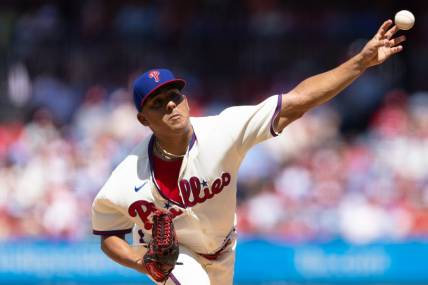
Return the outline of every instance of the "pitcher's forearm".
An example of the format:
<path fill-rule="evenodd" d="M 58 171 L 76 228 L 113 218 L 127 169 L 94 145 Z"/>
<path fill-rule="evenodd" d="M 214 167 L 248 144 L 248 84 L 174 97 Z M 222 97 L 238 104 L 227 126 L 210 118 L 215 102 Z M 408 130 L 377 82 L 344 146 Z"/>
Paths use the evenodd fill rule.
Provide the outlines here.
<path fill-rule="evenodd" d="M 123 239 L 117 236 L 110 236 L 106 237 L 102 237 L 101 247 L 104 253 L 108 256 L 113 260 L 120 264 L 125 266 L 136 270 L 143 273 L 147 273 L 147 272 L 142 261 L 142 256 L 135 252 L 127 242 Z"/>
<path fill-rule="evenodd" d="M 304 113 L 314 107 L 322 104 L 333 98 L 348 86 L 363 73 L 366 69 L 360 54 L 358 54 L 339 66 L 331 70 L 308 78 L 296 86 L 290 93 L 283 97 L 285 110 L 289 106 L 296 109 L 296 111 Z"/>

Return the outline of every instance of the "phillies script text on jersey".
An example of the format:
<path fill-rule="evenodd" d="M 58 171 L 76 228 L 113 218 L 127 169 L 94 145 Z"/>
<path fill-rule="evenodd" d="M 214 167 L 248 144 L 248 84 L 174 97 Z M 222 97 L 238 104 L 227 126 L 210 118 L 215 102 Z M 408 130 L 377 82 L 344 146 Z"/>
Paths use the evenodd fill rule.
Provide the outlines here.
<path fill-rule="evenodd" d="M 206 186 L 206 182 L 202 184 L 198 177 L 193 176 L 188 180 L 183 178 L 179 183 L 185 207 L 191 207 L 199 203 L 202 203 L 220 193 L 225 186 L 229 185 L 232 176 L 229 173 L 225 172 L 211 184 L 211 188 L 207 187 L 202 189 L 201 185 Z M 145 230 L 149 230 L 152 228 L 152 224 L 149 219 L 150 215 L 157 209 L 154 203 L 143 200 L 138 200 L 131 204 L 128 209 L 129 216 L 135 217 L 138 215 L 143 222 Z M 168 210 L 172 214 L 173 218 L 183 213 L 181 210 L 172 208 Z"/>

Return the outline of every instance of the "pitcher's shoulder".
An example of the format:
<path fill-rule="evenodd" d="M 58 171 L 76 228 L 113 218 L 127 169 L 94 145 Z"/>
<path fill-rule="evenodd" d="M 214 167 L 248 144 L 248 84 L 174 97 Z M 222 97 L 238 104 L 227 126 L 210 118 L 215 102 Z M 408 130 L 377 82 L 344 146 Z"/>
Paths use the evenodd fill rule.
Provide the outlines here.
<path fill-rule="evenodd" d="M 152 135 L 148 135 L 150 136 L 145 137 L 141 142 L 136 145 L 128 155 L 127 157 L 131 156 L 135 156 L 145 158 L 143 157 L 148 157 L 148 149 Z"/>

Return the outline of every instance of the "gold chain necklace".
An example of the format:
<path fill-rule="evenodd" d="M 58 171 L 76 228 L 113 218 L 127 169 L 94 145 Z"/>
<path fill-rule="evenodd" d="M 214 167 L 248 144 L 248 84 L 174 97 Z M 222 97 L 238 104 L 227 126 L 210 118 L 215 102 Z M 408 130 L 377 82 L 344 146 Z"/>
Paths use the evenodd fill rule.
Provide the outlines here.
<path fill-rule="evenodd" d="M 163 158 L 166 160 L 172 160 L 182 158 L 186 155 L 185 154 L 179 155 L 174 154 L 167 151 L 161 147 L 158 141 L 159 140 L 155 140 L 155 149 L 158 154 Z"/>

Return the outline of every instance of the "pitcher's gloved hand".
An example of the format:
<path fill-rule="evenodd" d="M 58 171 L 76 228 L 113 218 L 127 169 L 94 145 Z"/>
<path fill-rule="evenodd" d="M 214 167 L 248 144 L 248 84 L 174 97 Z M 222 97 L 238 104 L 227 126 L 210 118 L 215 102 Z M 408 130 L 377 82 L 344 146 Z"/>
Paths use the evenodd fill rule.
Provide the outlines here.
<path fill-rule="evenodd" d="M 148 250 L 144 256 L 143 259 L 144 264 L 149 274 L 158 282 L 166 281 L 176 264 L 179 253 L 179 247 L 171 215 L 168 213 L 157 210 L 153 217 L 152 239 L 148 245 Z"/>

